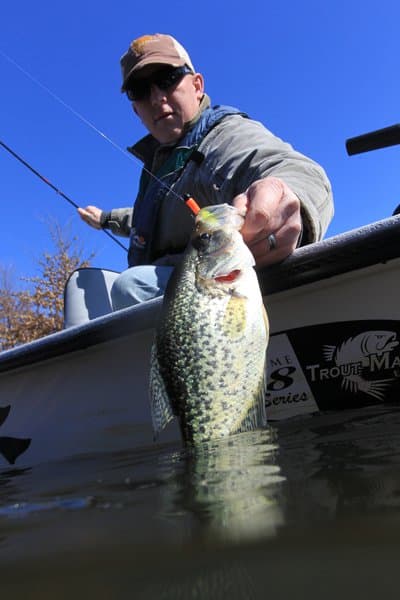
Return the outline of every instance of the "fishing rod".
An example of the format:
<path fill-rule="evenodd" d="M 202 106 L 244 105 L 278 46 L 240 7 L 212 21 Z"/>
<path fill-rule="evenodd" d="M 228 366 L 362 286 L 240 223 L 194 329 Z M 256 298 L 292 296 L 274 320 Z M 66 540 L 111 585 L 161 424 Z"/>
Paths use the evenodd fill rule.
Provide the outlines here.
<path fill-rule="evenodd" d="M 58 188 L 31 165 L 1 140 L 0 141 L 0 145 L 15 158 L 26 167 L 42 181 L 75 208 L 78 209 L 79 205 L 76 203 L 62 191 Z M 199 206 L 190 194 L 179 195 L 173 190 L 153 174 L 149 172 L 151 175 L 172 192 L 180 199 L 182 200 L 193 215 L 197 215 L 200 209 Z M 129 251 L 118 239 L 105 229 L 101 230 L 107 235 L 124 250 Z"/>
<path fill-rule="evenodd" d="M 77 209 L 79 206 L 70 198 L 62 191 L 58 188 L 20 156 L 2 141 L 0 139 L 0 145 L 15 158 L 22 164 L 26 167 L 42 181 L 52 189 L 59 195 L 65 199 L 68 203 Z M 128 252 L 128 250 L 118 239 L 105 229 L 101 230 L 123 249 Z"/>
<path fill-rule="evenodd" d="M 199 212 L 200 208 L 196 202 L 189 194 L 181 195 L 177 193 L 169 186 L 142 164 L 136 156 L 129 153 L 125 150 L 98 128 L 90 121 L 68 104 L 50 89 L 41 82 L 1 49 L 0 50 L 0 55 L 13 65 L 35 84 L 42 89 L 88 127 L 95 131 L 101 137 L 110 143 L 114 148 L 118 150 L 131 160 L 136 161 L 147 174 L 178 199 L 184 202 L 194 216 Z M 75 208 L 79 208 L 77 204 L 73 201 L 10 148 L 0 140 L 0 145 L 5 149 L 45 183 L 51 187 L 55 192 L 61 196 Z M 103 229 L 104 233 L 110 237 L 117 244 L 126 251 L 128 250 L 121 242 L 105 229 Z"/>
<path fill-rule="evenodd" d="M 391 126 L 360 135 L 346 140 L 346 149 L 348 154 L 351 155 L 357 154 L 400 144 L 400 124 L 396 124 Z"/>
<path fill-rule="evenodd" d="M 88 119 L 66 102 L 64 100 L 25 69 L 16 61 L 8 55 L 0 48 L 0 55 L 4 58 L 20 71 L 25 76 L 49 95 L 88 127 L 94 131 L 101 137 L 126 157 L 140 165 L 143 170 L 153 179 L 157 181 L 162 186 L 172 193 L 178 199 L 185 201 L 183 197 L 177 193 L 147 168 L 142 163 L 135 155 L 123 148 L 111 138 L 108 136 Z"/>

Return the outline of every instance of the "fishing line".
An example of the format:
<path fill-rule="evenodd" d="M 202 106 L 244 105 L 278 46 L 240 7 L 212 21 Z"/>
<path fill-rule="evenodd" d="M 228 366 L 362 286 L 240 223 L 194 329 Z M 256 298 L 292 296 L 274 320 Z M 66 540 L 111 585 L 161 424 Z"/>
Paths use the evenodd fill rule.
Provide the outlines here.
<path fill-rule="evenodd" d="M 59 96 L 42 83 L 2 50 L 0 48 L 0 54 L 8 61 L 24 74 L 28 78 L 57 101 L 90 128 L 93 130 L 126 156 L 130 158 L 135 158 L 127 153 L 126 151 L 88 120 L 80 113 L 67 103 Z"/>
<path fill-rule="evenodd" d="M 111 144 L 115 148 L 131 160 L 139 164 L 144 171 L 177 198 L 184 202 L 193 215 L 196 215 L 200 209 L 194 199 L 188 193 L 183 197 L 177 193 L 170 187 L 143 165 L 139 159 L 124 149 L 75 109 L 30 73 L 0 48 L 0 55 L 27 77 L 30 80 L 48 94 L 88 127 L 94 131 Z M 23 159 L 0 139 L 0 145 L 59 195 L 75 208 L 80 208 L 75 202 Z M 118 239 L 105 229 L 101 230 L 125 251 L 129 251 Z"/>
<path fill-rule="evenodd" d="M 63 192 L 59 189 L 21 157 L 3 142 L 0 139 L 0 145 L 33 173 L 46 184 L 53 189 L 56 193 L 62 197 L 70 204 L 76 208 L 80 208 L 77 204 Z M 123 249 L 128 252 L 128 250 L 118 239 L 105 229 L 101 230 Z"/>
<path fill-rule="evenodd" d="M 87 126 L 100 135 L 104 139 L 109 142 L 112 146 L 118 150 L 131 160 L 139 164 L 144 171 L 177 198 L 184 201 L 181 195 L 178 194 L 170 187 L 143 165 L 141 161 L 134 155 L 128 152 L 120 146 L 80 113 L 67 103 L 59 96 L 42 83 L 2 50 L 0 48 L 0 54 L 9 62 L 13 65 L 34 83 L 47 93 L 69 111 L 77 118 Z"/>

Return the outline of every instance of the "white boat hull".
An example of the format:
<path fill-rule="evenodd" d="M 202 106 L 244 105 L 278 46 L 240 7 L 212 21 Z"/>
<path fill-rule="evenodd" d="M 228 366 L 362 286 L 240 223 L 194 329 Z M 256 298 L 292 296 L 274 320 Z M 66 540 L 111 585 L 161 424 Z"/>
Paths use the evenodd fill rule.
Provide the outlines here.
<path fill-rule="evenodd" d="M 400 366 L 400 317 L 399 303 L 400 259 L 396 244 L 400 234 L 399 218 L 394 218 L 299 250 L 282 266 L 267 270 L 261 276 L 271 327 L 271 338 L 268 353 L 268 387 L 266 401 L 268 417 L 271 421 L 319 411 L 360 408 L 383 402 L 396 402 L 399 396 Z M 22 468 L 45 462 L 91 453 L 121 450 L 154 443 L 147 392 L 150 349 L 161 304 L 161 299 L 101 317 L 21 347 L 0 354 L 0 469 L 14 464 Z M 179 438 L 177 423 L 170 426 L 161 439 Z"/>

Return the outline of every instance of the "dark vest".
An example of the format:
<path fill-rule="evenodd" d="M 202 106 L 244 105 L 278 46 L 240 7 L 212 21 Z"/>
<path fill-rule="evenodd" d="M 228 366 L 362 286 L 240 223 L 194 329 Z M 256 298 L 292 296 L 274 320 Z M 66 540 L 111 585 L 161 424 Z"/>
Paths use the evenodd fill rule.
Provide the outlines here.
<path fill-rule="evenodd" d="M 234 107 L 219 105 L 204 110 L 199 119 L 194 125 L 178 143 L 167 159 L 153 176 L 143 169 L 141 176 L 138 195 L 135 202 L 133 216 L 132 230 L 130 238 L 130 246 L 128 254 L 128 263 L 130 267 L 145 264 L 151 264 L 154 259 L 152 252 L 152 240 L 160 206 L 165 199 L 172 186 L 177 182 L 189 160 L 194 157 L 194 153 L 205 136 L 224 118 L 229 115 L 236 114 L 246 115 Z"/>

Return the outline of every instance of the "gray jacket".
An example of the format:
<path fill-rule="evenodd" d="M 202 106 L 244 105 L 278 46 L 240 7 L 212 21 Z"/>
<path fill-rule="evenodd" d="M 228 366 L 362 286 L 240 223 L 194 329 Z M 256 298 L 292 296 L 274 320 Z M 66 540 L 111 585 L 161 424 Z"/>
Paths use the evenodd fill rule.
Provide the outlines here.
<path fill-rule="evenodd" d="M 247 189 L 252 182 L 268 176 L 280 177 L 300 199 L 303 223 L 303 233 L 302 244 L 314 242 L 322 238 L 333 215 L 333 203 L 330 183 L 324 171 L 318 164 L 293 149 L 291 145 L 276 137 L 259 122 L 236 115 L 229 115 L 211 130 L 202 141 L 197 150 L 205 157 L 201 162 L 189 161 L 185 167 L 181 176 L 172 188 L 173 192 L 168 192 L 158 214 L 155 236 L 158 258 L 154 262 L 158 264 L 176 264 L 188 241 L 193 225 L 193 218 L 181 200 L 175 196 L 190 193 L 200 206 L 223 203 L 231 203 L 234 197 Z M 130 236 L 133 208 L 112 209 L 103 222 L 117 235 Z M 143 145 L 143 140 L 131 149 L 137 154 L 135 148 Z M 149 148 L 150 152 L 154 152 L 154 139 Z M 142 152 L 140 158 L 145 158 Z"/>

